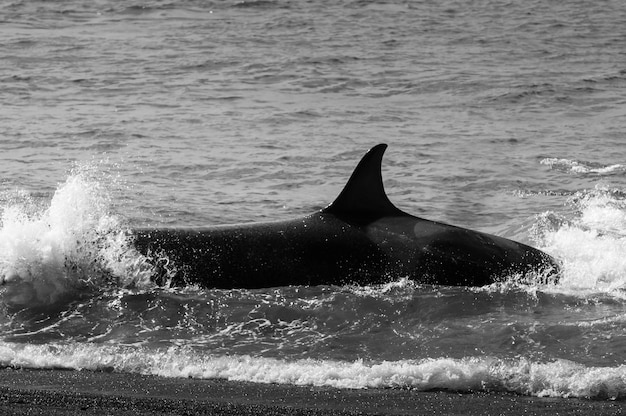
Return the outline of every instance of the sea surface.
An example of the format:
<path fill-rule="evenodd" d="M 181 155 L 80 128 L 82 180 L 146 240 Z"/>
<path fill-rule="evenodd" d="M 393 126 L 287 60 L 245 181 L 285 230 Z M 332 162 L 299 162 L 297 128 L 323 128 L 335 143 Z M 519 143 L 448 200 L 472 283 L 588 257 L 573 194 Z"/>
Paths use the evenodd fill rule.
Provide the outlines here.
<path fill-rule="evenodd" d="M 364 0 L 150 1 L 14 1 L 0 1 L 0 324 L 0 366 L 43 369 L 58 368 L 355 388 L 445 389 L 462 392 L 499 391 L 539 396 L 626 399 L 626 5 L 623 1 L 368 1 Z M 141 255 L 133 253 L 127 230 L 141 226 L 196 226 L 296 218 L 323 208 L 337 196 L 366 149 L 380 142 L 389 144 L 382 171 L 389 198 L 405 212 L 522 241 L 548 252 L 562 263 L 563 276 L 557 285 L 501 283 L 479 288 L 418 285 L 399 275 L 378 286 L 277 287 L 260 290 L 218 290 L 155 287 Z"/>

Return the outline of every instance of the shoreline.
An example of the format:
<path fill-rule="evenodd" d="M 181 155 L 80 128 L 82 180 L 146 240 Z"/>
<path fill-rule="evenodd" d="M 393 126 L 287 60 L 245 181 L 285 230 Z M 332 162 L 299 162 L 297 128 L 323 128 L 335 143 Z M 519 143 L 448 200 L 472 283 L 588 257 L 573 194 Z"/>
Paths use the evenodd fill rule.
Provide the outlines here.
<path fill-rule="evenodd" d="M 104 414 L 129 415 L 190 415 L 194 414 L 227 415 L 411 415 L 417 414 L 440 415 L 480 415 L 491 414 L 521 415 L 536 414 L 565 415 L 621 415 L 626 409 L 626 403 L 618 401 L 598 401 L 574 399 L 528 397 L 505 393 L 459 393 L 444 391 L 428 392 L 394 389 L 366 389 L 358 390 L 273 384 L 263 384 L 215 379 L 205 380 L 167 378 L 124 373 L 62 370 L 38 370 L 5 368 L 0 370 L 0 414 L 29 415 L 99 415 Z"/>

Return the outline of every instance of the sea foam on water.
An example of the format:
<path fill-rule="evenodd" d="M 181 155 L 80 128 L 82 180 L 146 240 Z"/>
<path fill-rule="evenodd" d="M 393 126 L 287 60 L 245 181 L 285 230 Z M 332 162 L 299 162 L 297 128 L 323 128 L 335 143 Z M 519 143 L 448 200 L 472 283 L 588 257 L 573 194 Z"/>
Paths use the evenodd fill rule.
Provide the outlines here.
<path fill-rule="evenodd" d="M 522 358 L 508 360 L 491 357 L 472 357 L 456 359 L 442 357 L 417 360 L 405 360 L 370 363 L 360 360 L 350 362 L 311 359 L 283 360 L 273 358 L 246 356 L 218 356 L 198 354 L 187 348 L 172 348 L 156 351 L 137 347 L 85 344 L 63 345 L 23 345 L 0 342 L 0 365 L 24 368 L 54 368 L 115 371 L 172 377 L 205 379 L 216 378 L 238 381 L 287 384 L 359 389 L 364 388 L 408 388 L 420 391 L 439 389 L 467 392 L 476 391 L 504 391 L 543 397 L 574 397 L 600 399 L 623 399 L 626 394 L 626 366 L 610 367 L 589 367 L 566 360 L 558 360 L 541 363 Z"/>
<path fill-rule="evenodd" d="M 102 286 L 112 282 L 124 286 L 148 284 L 150 273 L 141 255 L 131 248 L 128 234 L 118 217 L 110 212 L 111 204 L 110 194 L 102 182 L 93 177 L 93 169 L 84 166 L 73 171 L 54 193 L 47 208 L 39 208 L 33 199 L 22 192 L 10 197 L 3 203 L 0 227 L 0 280 L 9 287 L 4 297 L 7 303 L 24 305 L 53 303 L 74 291 L 89 286 Z"/>
<path fill-rule="evenodd" d="M 148 335 L 125 338 L 118 333 L 139 333 L 131 318 L 140 311 L 122 308 L 120 314 L 127 323 L 114 319 L 116 325 L 97 334 L 91 329 L 74 337 L 81 340 L 88 335 L 93 342 L 67 340 L 43 344 L 0 341 L 0 365 L 38 369 L 59 368 L 115 371 L 157 375 L 167 377 L 218 378 L 241 381 L 353 388 L 409 388 L 418 390 L 445 389 L 456 391 L 504 391 L 541 396 L 622 399 L 626 393 L 626 366 L 618 364 L 611 367 L 591 363 L 583 364 L 553 356 L 542 359 L 520 355 L 505 357 L 490 353 L 476 356 L 450 357 L 438 353 L 427 358 L 390 360 L 352 358 L 345 360 L 318 358 L 282 359 L 253 354 L 224 353 L 188 346 L 163 348 L 149 345 Z M 114 214 L 108 183 L 79 168 L 60 185 L 45 207 L 29 196 L 18 192 L 3 201 L 0 234 L 0 274 L 5 284 L 2 296 L 6 304 L 24 307 L 54 303 L 86 288 L 150 287 L 149 278 L 151 272 L 144 259 L 133 249 L 123 219 Z M 581 193 L 570 200 L 574 213 L 571 218 L 548 212 L 538 221 L 537 232 L 542 248 L 562 261 L 564 275 L 556 286 L 542 285 L 538 290 L 583 298 L 598 293 L 619 297 L 625 286 L 626 212 L 620 195 L 603 188 Z M 416 314 L 424 313 L 426 307 L 424 297 L 412 302 L 416 292 L 431 294 L 435 289 L 423 288 L 404 278 L 381 286 L 344 288 L 339 291 L 344 297 L 389 297 L 408 311 L 411 305 L 419 306 Z M 154 326 L 163 332 L 159 345 L 166 345 L 177 333 L 167 319 L 152 317 Z M 232 333 L 227 335 L 241 338 L 238 343 L 263 341 L 262 334 L 252 331 L 251 335 Z M 623 325 L 623 315 L 612 315 L 594 325 Z M 431 301 L 440 303 L 464 297 L 463 293 L 453 292 L 447 297 Z M 573 323 L 587 330 L 590 317 L 582 316 Z M 537 323 L 537 328 L 547 325 L 570 328 L 558 318 L 557 322 Z M 240 327 L 249 321 L 224 322 L 226 329 Z M 526 335 L 522 324 L 512 336 Z M 205 336 L 213 336 L 212 326 L 207 324 Z M 420 325 L 405 327 L 419 334 Z M 202 313 L 192 318 L 205 319 L 212 316 Z M 549 342 L 534 333 L 536 342 Z M 147 299 L 161 299 L 156 292 Z M 225 330 L 217 323 L 217 335 Z M 219 306 L 228 313 L 228 305 Z M 330 332 L 325 337 L 339 336 Z M 465 327 L 456 329 L 468 333 Z"/>
<path fill-rule="evenodd" d="M 582 296 L 597 293 L 602 293 L 620 297 L 626 296 L 626 255 L 626 200 L 622 194 L 605 186 L 598 186 L 594 189 L 577 193 L 568 200 L 568 205 L 574 210 L 574 215 L 570 218 L 550 212 L 544 214 L 539 220 L 535 231 L 539 230 L 541 248 L 561 261 L 562 266 L 560 283 L 555 287 L 556 291 Z"/>

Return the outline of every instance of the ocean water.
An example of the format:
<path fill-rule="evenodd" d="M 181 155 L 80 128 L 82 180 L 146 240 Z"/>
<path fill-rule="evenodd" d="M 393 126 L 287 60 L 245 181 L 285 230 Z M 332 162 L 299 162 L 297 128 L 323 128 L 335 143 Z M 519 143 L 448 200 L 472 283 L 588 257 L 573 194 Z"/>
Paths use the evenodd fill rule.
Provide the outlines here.
<path fill-rule="evenodd" d="M 623 400 L 626 396 L 626 81 L 626 6 L 620 1 L 515 2 L 488 0 L 471 2 L 329 1 L 42 1 L 18 0 L 0 4 L 0 277 L 0 365 L 29 368 L 61 368 L 356 388 L 448 389 L 454 391 L 501 391 L 540 396 Z M 134 251 L 125 231 L 138 226 L 194 226 L 294 218 L 320 209 L 335 199 L 364 151 L 381 141 L 390 145 L 382 165 L 389 199 L 408 213 L 507 237 L 543 249 L 563 263 L 563 279 L 556 285 L 502 283 L 480 288 L 417 285 L 400 275 L 380 286 L 283 287 L 260 290 L 216 290 L 155 287 L 143 258 Z"/>

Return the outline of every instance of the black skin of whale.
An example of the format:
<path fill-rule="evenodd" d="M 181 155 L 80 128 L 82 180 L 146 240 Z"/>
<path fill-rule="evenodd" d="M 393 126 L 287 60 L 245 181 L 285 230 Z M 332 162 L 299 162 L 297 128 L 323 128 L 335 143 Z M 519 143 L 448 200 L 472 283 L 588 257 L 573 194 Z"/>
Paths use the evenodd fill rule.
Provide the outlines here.
<path fill-rule="evenodd" d="M 237 288 L 263 288 L 296 285 L 312 285 L 379 284 L 406 277 L 418 283 L 454 286 L 481 286 L 504 280 L 513 275 L 539 274 L 544 281 L 557 281 L 559 265 L 552 257 L 532 247 L 504 238 L 412 216 L 395 207 L 388 198 L 383 187 L 381 164 L 386 145 L 381 143 L 371 149 L 361 160 L 341 193 L 333 203 L 321 210 L 303 218 L 286 221 L 197 228 L 137 229 L 133 231 L 135 248 L 152 262 L 156 269 L 155 282 L 175 286 L 196 285 L 206 288 L 228 289 Z"/>

